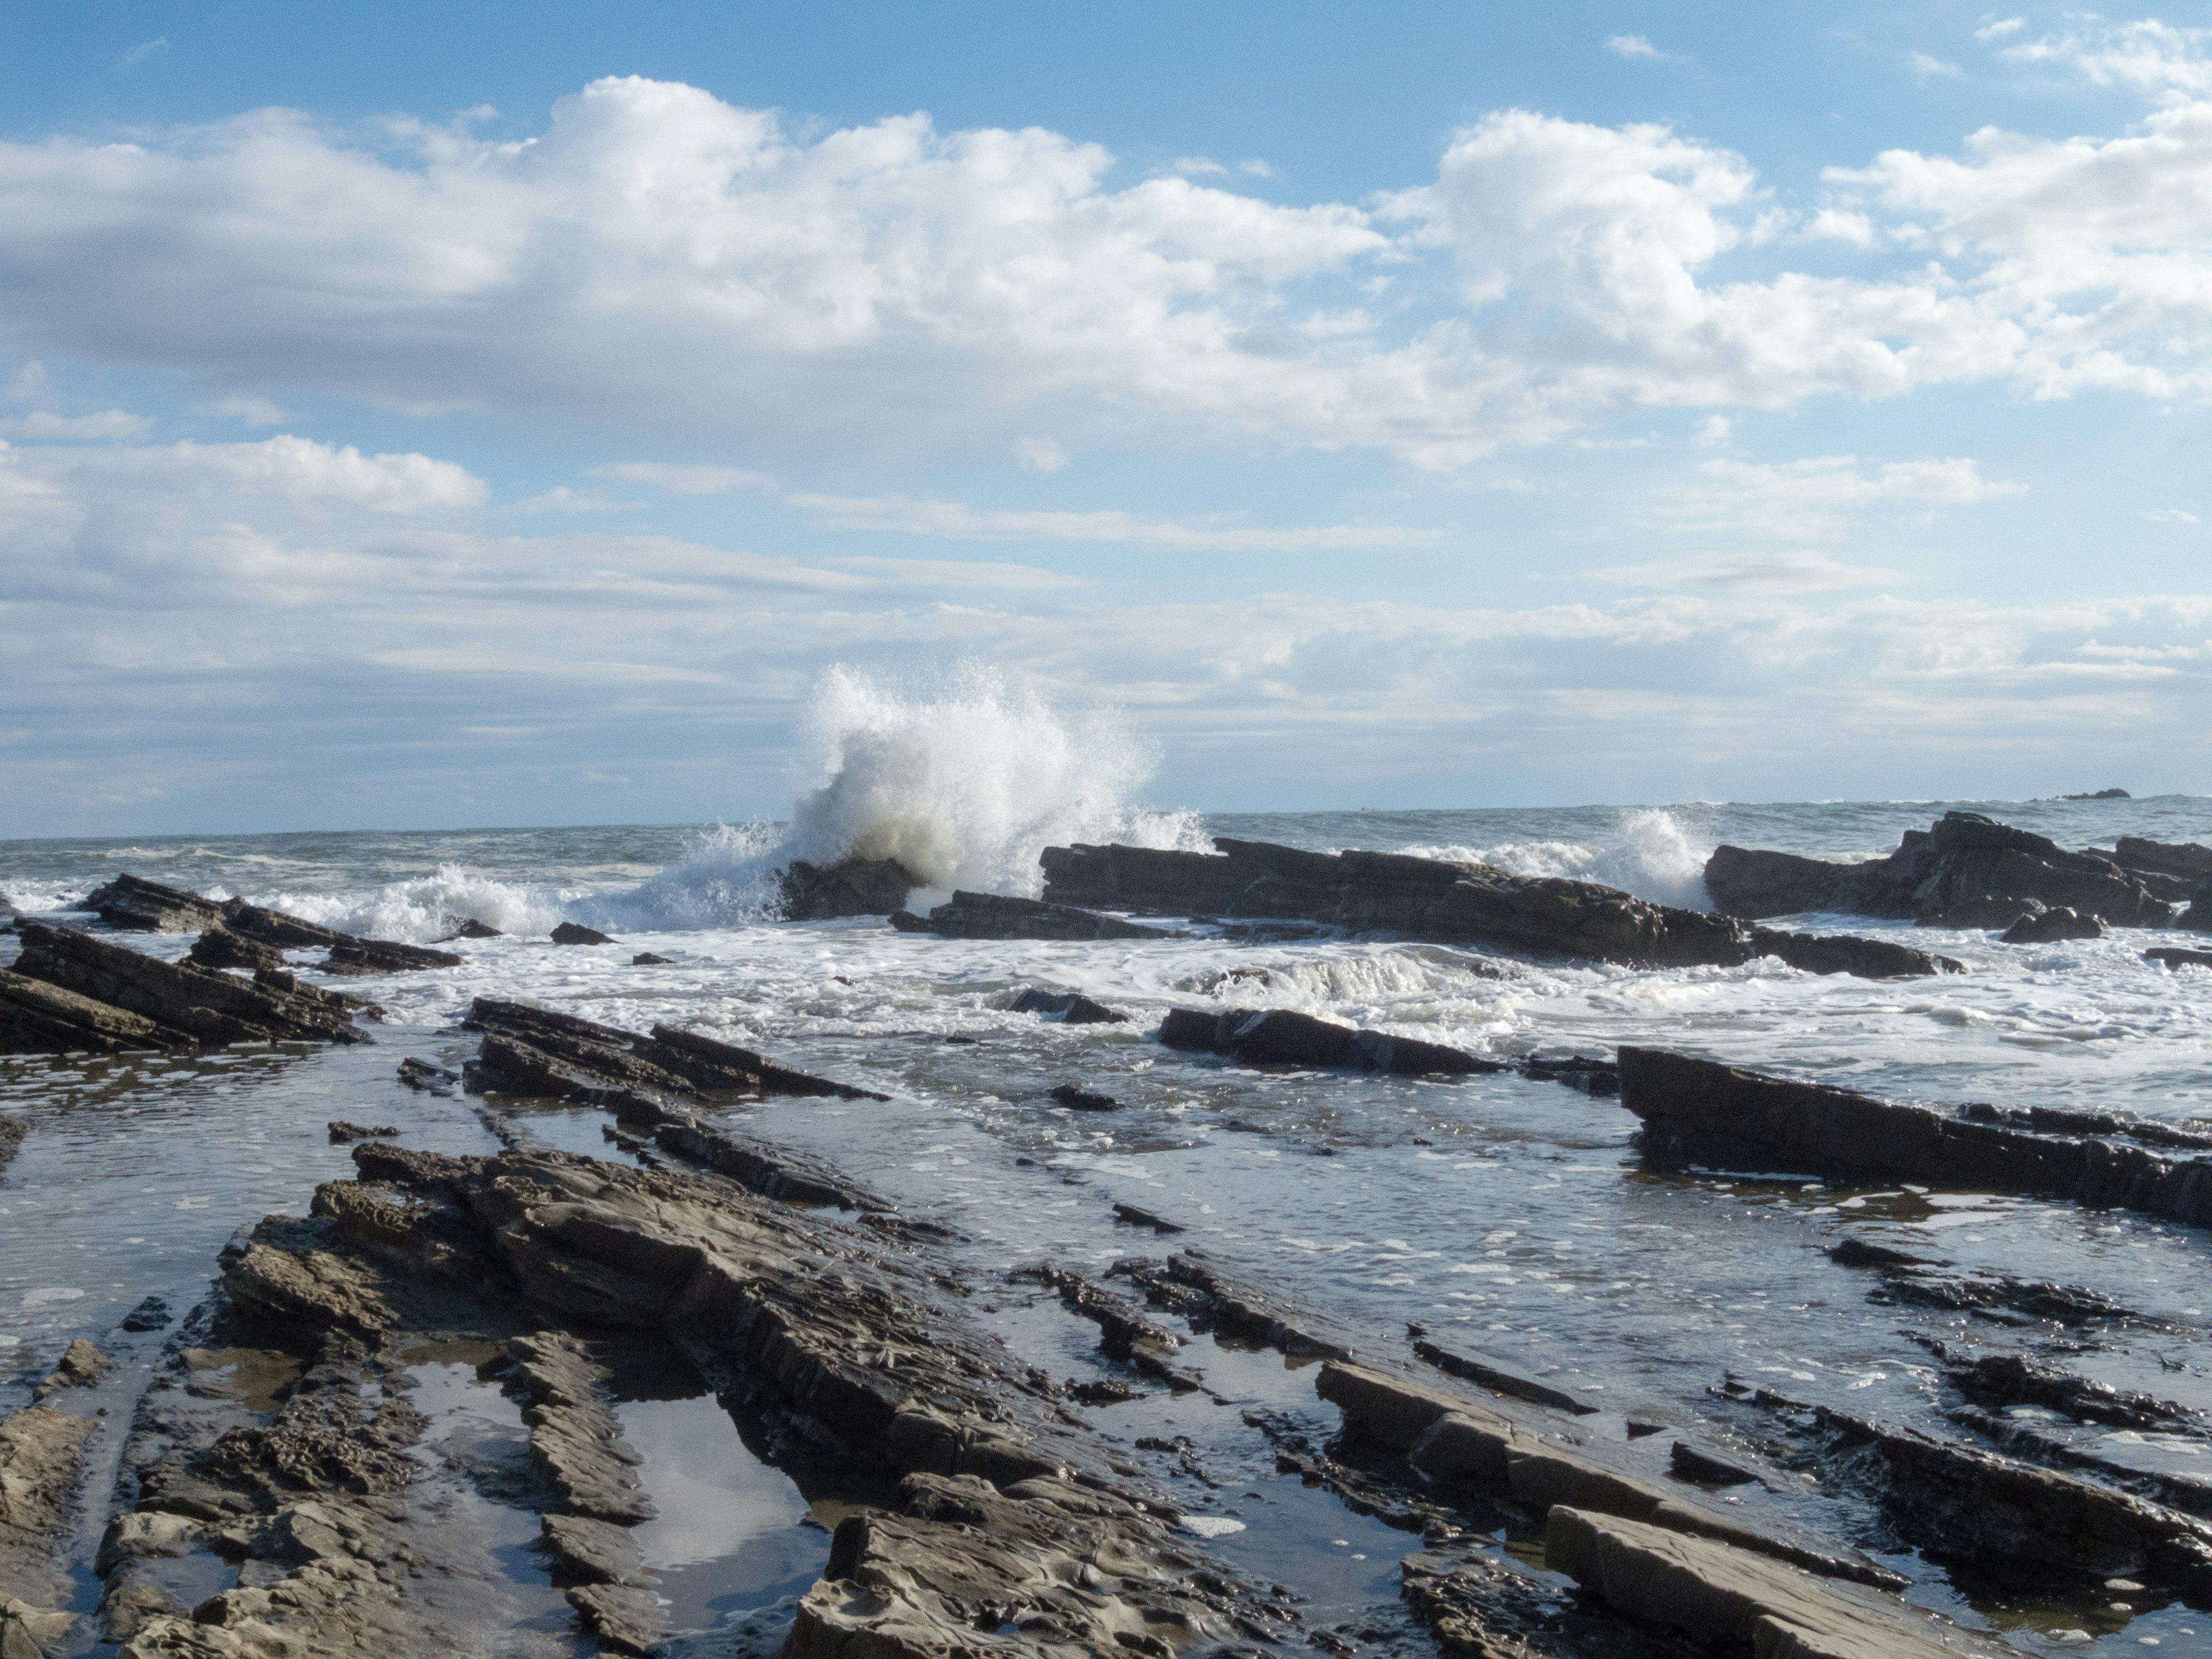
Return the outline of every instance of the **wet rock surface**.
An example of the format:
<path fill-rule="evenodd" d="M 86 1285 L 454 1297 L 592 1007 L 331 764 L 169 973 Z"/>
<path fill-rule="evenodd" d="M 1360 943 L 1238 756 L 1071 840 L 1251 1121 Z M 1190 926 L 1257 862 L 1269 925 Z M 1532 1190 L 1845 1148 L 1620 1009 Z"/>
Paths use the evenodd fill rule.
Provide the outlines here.
<path fill-rule="evenodd" d="M 1495 867 L 1376 853 L 1316 854 L 1274 845 L 1217 837 L 1217 854 L 1083 844 L 1044 849 L 1045 899 L 1051 903 L 1146 914 L 1299 919 L 1358 931 L 1387 931 L 1405 938 L 1453 944 L 1476 944 L 1637 964 L 1686 965 L 1741 963 L 1752 954 L 1745 930 L 1728 919 L 1650 903 L 1593 883 L 1514 876 Z"/>
<path fill-rule="evenodd" d="M 1086 940 L 1121 939 L 1164 939 L 1170 936 L 1164 930 L 1143 926 L 1093 911 L 1068 905 L 1005 896 L 956 891 L 949 902 L 932 908 L 924 919 L 900 908 L 890 918 L 893 926 L 904 932 L 927 932 L 954 939 L 1013 939 Z"/>
<path fill-rule="evenodd" d="M 563 921 L 554 927 L 550 937 L 552 943 L 557 945 L 571 946 L 613 945 L 619 942 L 614 938 L 595 929 L 571 921 Z"/>
<path fill-rule="evenodd" d="M 1169 1013 L 1157 1035 L 1162 1044 L 1172 1049 L 1214 1053 L 1249 1066 L 1297 1066 L 1358 1070 L 1402 1075 L 1465 1075 L 1509 1070 L 1506 1063 L 1440 1044 L 1352 1027 L 1286 1009 L 1213 1012 L 1176 1009 Z"/>
<path fill-rule="evenodd" d="M 2104 927 L 2096 917 L 2081 914 L 2069 907 L 2047 908 L 2038 902 L 2023 911 L 2000 935 L 2000 943 L 2014 945 L 2034 945 L 2102 937 Z"/>
<path fill-rule="evenodd" d="M 370 975 L 458 967 L 466 960 L 462 956 L 427 947 L 372 939 L 345 939 L 331 944 L 327 957 L 318 965 L 319 971 L 333 975 Z"/>
<path fill-rule="evenodd" d="M 1881 860 L 1840 864 L 1790 854 L 1723 845 L 1711 855 L 1705 870 L 1705 884 L 1715 905 L 1727 915 L 1751 919 L 1825 911 L 1960 927 L 2008 927 L 2030 905 L 2069 908 L 2112 926 L 2161 927 L 2171 919 L 2173 907 L 2135 875 L 2107 858 L 2066 851 L 2045 837 L 1970 812 L 1951 811 L 1926 831 L 1906 831 L 1897 851 Z"/>
<path fill-rule="evenodd" d="M 784 917 L 790 921 L 828 920 L 852 916 L 887 916 L 903 910 L 908 892 L 923 884 L 896 860 L 854 858 L 826 866 L 795 860 L 778 876 Z"/>
<path fill-rule="evenodd" d="M 1778 958 L 1797 969 L 1820 975 L 1844 974 L 1871 979 L 1919 977 L 1965 970 L 1958 961 L 1891 942 L 1845 935 L 1817 935 L 1790 933 L 1760 927 L 1752 930 L 1753 946 L 1759 956 Z"/>
<path fill-rule="evenodd" d="M 1011 1006 L 1011 1012 L 1036 1014 L 1071 1025 L 1128 1023 L 1129 1018 L 1083 994 L 1073 993 L 1053 994 L 1032 988 L 1024 990 Z"/>

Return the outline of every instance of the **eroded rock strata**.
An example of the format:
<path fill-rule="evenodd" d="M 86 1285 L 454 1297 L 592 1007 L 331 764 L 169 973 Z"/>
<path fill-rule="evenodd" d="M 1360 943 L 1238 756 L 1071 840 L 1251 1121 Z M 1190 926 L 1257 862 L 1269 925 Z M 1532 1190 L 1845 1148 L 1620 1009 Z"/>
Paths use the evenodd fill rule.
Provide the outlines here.
<path fill-rule="evenodd" d="M 890 917 L 893 926 L 903 932 L 927 932 L 952 939 L 1075 940 L 1169 938 L 1168 932 L 1068 905 L 1012 896 L 956 890 L 950 901 L 930 910 L 925 919 L 900 908 Z"/>
<path fill-rule="evenodd" d="M 2142 878 L 2106 857 L 2064 850 L 2049 839 L 1968 811 L 1947 812 L 1928 831 L 1905 831 L 1896 851 L 1882 859 L 1850 864 L 1726 845 L 1715 849 L 1705 866 L 1705 884 L 1714 905 L 1729 915 L 1753 919 L 1815 912 L 1832 912 L 1957 927 L 2006 927 L 2031 907 L 2069 908 L 2112 926 L 2163 927 L 2172 919 L 2173 905 L 2152 891 Z"/>
<path fill-rule="evenodd" d="M 1625 1045 L 1619 1052 L 1623 1104 L 1643 1121 L 1645 1149 L 1660 1156 L 1820 1174 L 1849 1174 L 1990 1191 L 2057 1195 L 2095 1206 L 2130 1208 L 2197 1225 L 2212 1225 L 2212 1142 L 2189 1132 L 2103 1114 L 2004 1114 L 1993 1108 L 1954 1115 L 1879 1100 L 1856 1091 L 1788 1079 L 1658 1049 Z"/>

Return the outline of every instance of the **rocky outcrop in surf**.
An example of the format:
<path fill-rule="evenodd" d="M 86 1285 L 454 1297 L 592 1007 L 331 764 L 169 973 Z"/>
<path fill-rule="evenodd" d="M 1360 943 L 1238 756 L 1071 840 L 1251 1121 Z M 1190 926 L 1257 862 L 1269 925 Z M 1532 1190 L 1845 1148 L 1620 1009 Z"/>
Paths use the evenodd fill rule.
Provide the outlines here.
<path fill-rule="evenodd" d="M 1178 1009 L 1169 1012 L 1157 1035 L 1168 1048 L 1221 1054 L 1245 1065 L 1280 1065 L 1376 1072 L 1401 1075 L 1464 1075 L 1508 1071 L 1507 1064 L 1448 1046 L 1340 1024 L 1290 1010 L 1233 1011 L 1218 1014 L 1207 1011 Z"/>
<path fill-rule="evenodd" d="M 1822 975 L 1841 974 L 1871 979 L 1917 977 L 1965 971 L 1960 961 L 1895 943 L 1848 935 L 1814 935 L 1757 927 L 1752 930 L 1753 948 L 1759 957 L 1775 958 L 1802 970 Z"/>
<path fill-rule="evenodd" d="M 2057 1195 L 2094 1206 L 2130 1208 L 2198 1226 L 2212 1226 L 2212 1136 L 2111 1114 L 1970 1108 L 1956 1115 L 1880 1100 L 1857 1091 L 1784 1079 L 1655 1048 L 1624 1045 L 1619 1054 L 1622 1104 L 1643 1121 L 1644 1148 L 1657 1157 L 1813 1174 L 1862 1176 L 1994 1192 Z"/>
<path fill-rule="evenodd" d="M 945 938 L 988 939 L 1094 940 L 1116 939 L 1162 939 L 1171 937 L 1166 931 L 1131 923 L 1119 918 L 1069 906 L 1013 896 L 956 890 L 950 902 L 933 908 L 924 919 L 901 908 L 890 917 L 892 927 L 904 932 L 929 932 Z"/>
<path fill-rule="evenodd" d="M 1838 864 L 1785 853 L 1723 846 L 1714 850 L 1705 869 L 1705 887 L 1714 904 L 1725 915 L 1749 919 L 1826 911 L 1955 927 L 2005 927 L 2034 904 L 2054 908 L 2066 906 L 2111 926 L 2163 927 L 2172 919 L 2172 905 L 2153 893 L 2142 879 L 2106 857 L 2063 850 L 2051 840 L 1977 814 L 1949 811 L 1927 831 L 1906 831 L 1895 852 L 1881 860 Z"/>
<path fill-rule="evenodd" d="M 889 915 L 903 910 L 908 892 L 923 884 L 896 860 L 849 858 L 826 866 L 794 859 L 778 876 L 783 919 L 790 921 L 830 920 L 850 916 Z"/>

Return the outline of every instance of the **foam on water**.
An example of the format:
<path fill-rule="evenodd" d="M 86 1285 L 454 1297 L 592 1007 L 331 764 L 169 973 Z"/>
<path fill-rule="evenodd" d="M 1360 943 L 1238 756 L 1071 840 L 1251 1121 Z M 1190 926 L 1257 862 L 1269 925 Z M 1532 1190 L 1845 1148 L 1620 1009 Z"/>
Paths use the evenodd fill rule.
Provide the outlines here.
<path fill-rule="evenodd" d="M 1521 876 L 1563 878 L 1596 882 L 1656 902 L 1700 910 L 1711 908 L 1703 880 L 1703 868 L 1713 845 L 1695 839 L 1673 812 L 1662 809 L 1628 809 L 1619 813 L 1613 837 L 1598 848 L 1564 840 L 1509 841 L 1485 847 L 1415 845 L 1403 849 L 1418 856 L 1490 864 Z"/>

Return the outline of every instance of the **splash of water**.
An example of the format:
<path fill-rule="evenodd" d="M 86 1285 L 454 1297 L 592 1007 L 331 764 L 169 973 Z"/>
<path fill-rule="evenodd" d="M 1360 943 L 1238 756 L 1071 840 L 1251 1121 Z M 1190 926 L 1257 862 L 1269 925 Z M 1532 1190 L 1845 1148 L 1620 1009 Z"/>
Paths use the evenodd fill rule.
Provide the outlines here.
<path fill-rule="evenodd" d="M 1700 910 L 1711 908 L 1703 878 L 1704 865 L 1711 849 L 1696 844 L 1673 814 L 1660 809 L 1633 809 L 1622 813 L 1614 842 L 1600 848 L 1564 841 L 1506 842 L 1486 848 L 1444 847 L 1407 848 L 1420 856 L 1487 863 L 1525 877 L 1559 877 L 1599 883 L 1656 902 Z"/>

